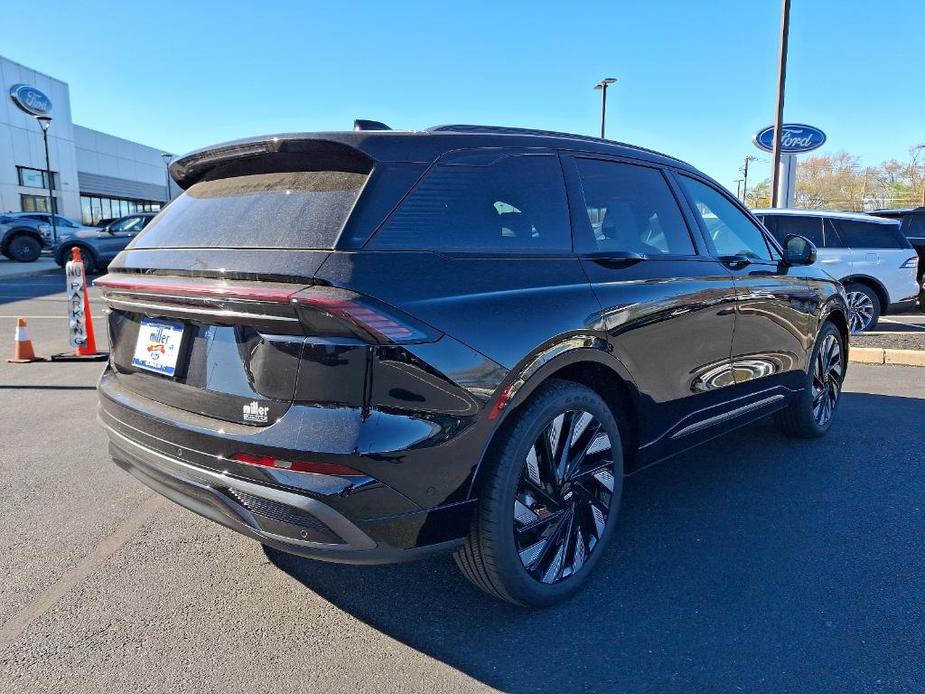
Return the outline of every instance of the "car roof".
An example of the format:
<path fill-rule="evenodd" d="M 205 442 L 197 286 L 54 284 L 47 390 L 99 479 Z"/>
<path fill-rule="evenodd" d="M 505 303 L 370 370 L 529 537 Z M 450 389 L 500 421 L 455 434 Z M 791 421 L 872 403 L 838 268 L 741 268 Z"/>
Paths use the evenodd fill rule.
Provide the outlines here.
<path fill-rule="evenodd" d="M 552 131 L 480 125 L 455 124 L 437 126 L 421 131 L 382 130 L 364 130 L 294 133 L 262 136 L 234 141 L 200 149 L 180 157 L 170 164 L 171 177 L 184 189 L 201 179 L 215 166 L 239 159 L 269 156 L 279 153 L 312 155 L 321 152 L 334 156 L 365 158 L 369 167 L 378 162 L 404 162 L 429 164 L 449 152 L 464 149 L 493 148 L 541 148 L 620 156 L 671 166 L 699 173 L 695 168 L 673 157 L 644 148 L 600 138 Z"/>
<path fill-rule="evenodd" d="M 750 210 L 755 215 L 806 216 L 813 216 L 847 220 L 888 224 L 894 225 L 898 223 L 897 220 L 878 217 L 865 213 L 857 212 L 849 212 L 826 210 L 791 208 L 763 208 Z"/>

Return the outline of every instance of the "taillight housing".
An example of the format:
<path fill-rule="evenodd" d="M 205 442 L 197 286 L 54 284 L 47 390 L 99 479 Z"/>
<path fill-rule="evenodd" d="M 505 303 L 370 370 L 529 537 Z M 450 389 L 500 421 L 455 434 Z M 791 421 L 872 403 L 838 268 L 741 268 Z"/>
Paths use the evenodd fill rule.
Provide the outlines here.
<path fill-rule="evenodd" d="M 240 453 L 233 456 L 232 459 L 238 462 L 250 465 L 308 473 L 339 476 L 364 476 L 365 474 L 351 467 L 327 462 L 297 461 L 289 461 L 275 458 L 271 456 Z"/>
<path fill-rule="evenodd" d="M 917 255 L 911 257 L 904 262 L 899 268 L 903 269 L 917 268 L 919 260 Z"/>
<path fill-rule="evenodd" d="M 394 308 L 373 299 L 348 290 L 330 287 L 310 287 L 291 296 L 290 301 L 296 305 L 300 319 L 307 332 L 314 335 L 343 336 L 353 336 L 380 344 L 405 344 L 437 341 L 443 334 Z"/>

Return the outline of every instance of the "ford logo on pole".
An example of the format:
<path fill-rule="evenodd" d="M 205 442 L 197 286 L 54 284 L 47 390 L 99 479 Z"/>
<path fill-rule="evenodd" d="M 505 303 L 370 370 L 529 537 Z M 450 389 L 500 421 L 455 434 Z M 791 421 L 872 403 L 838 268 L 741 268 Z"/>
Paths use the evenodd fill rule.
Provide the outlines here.
<path fill-rule="evenodd" d="M 48 115 L 52 109 L 52 104 L 50 99 L 42 92 L 33 86 L 25 84 L 14 84 L 10 90 L 10 96 L 14 103 L 23 111 L 33 116 Z"/>
<path fill-rule="evenodd" d="M 782 128 L 781 149 L 782 154 L 795 154 L 809 152 L 822 146 L 826 141 L 826 136 L 824 132 L 815 127 L 803 124 L 784 124 Z M 755 134 L 754 144 L 761 149 L 768 152 L 772 151 L 774 132 L 774 126 L 769 126 Z"/>

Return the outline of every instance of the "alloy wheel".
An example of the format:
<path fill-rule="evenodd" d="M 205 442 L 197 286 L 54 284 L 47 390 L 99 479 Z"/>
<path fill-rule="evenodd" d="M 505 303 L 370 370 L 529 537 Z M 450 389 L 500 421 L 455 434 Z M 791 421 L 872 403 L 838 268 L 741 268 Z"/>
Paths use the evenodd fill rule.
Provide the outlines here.
<path fill-rule="evenodd" d="M 858 333 L 864 331 L 871 323 L 874 313 L 874 306 L 871 297 L 863 292 L 851 291 L 846 294 L 849 313 L 849 326 L 852 333 Z"/>
<path fill-rule="evenodd" d="M 531 577 L 542 583 L 553 584 L 565 580 L 580 571 L 603 537 L 613 498 L 616 472 L 610 439 L 600 422 L 587 411 L 568 411 L 553 418 L 543 429 L 532 445 L 524 461 L 513 504 L 515 545 L 523 566 Z"/>
<path fill-rule="evenodd" d="M 812 404 L 815 421 L 820 426 L 825 426 L 832 418 L 840 394 L 844 369 L 842 357 L 842 349 L 838 338 L 830 333 L 825 336 L 816 356 L 813 373 L 812 394 L 813 400 Z"/>

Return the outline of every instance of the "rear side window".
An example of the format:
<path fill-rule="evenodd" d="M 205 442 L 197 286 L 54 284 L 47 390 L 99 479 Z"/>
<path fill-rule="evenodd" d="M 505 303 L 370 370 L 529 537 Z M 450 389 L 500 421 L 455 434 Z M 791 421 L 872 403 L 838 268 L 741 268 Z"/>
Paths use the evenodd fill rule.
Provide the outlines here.
<path fill-rule="evenodd" d="M 850 248 L 905 248 L 906 244 L 899 232 L 898 224 L 889 224 L 836 219 L 827 220 L 837 231 L 843 245 Z"/>
<path fill-rule="evenodd" d="M 134 240 L 132 248 L 172 247 L 177 248 L 274 248 L 331 249 L 367 178 L 366 174 L 337 171 L 310 171 L 253 174 L 196 183 L 159 213 Z"/>
<path fill-rule="evenodd" d="M 818 217 L 782 216 L 767 216 L 765 220 L 774 219 L 773 226 L 766 223 L 776 240 L 783 245 L 787 236 L 792 234 L 802 236 L 810 240 L 818 247 L 823 247 L 824 243 L 823 234 L 822 219 Z"/>
<path fill-rule="evenodd" d="M 695 212 L 699 215 L 719 257 L 739 255 L 758 260 L 771 260 L 771 254 L 763 233 L 749 218 L 724 195 L 712 187 L 692 178 L 682 175 L 679 179 L 689 195 L 694 206 Z"/>
<path fill-rule="evenodd" d="M 562 171 L 556 155 L 525 155 L 506 157 L 486 166 L 438 165 L 430 171 L 370 241 L 368 247 L 374 249 L 388 249 L 502 253 L 571 253 L 570 225 Z"/>
<path fill-rule="evenodd" d="M 902 233 L 908 238 L 921 238 L 925 237 L 925 213 L 920 213 L 906 214 L 902 220 Z"/>
<path fill-rule="evenodd" d="M 694 255 L 695 251 L 689 231 L 676 201 L 662 173 L 654 168 L 600 160 L 576 159 L 591 233 L 591 239 L 578 237 L 579 251 L 587 252 L 628 251 L 647 256 L 670 255 Z"/>

